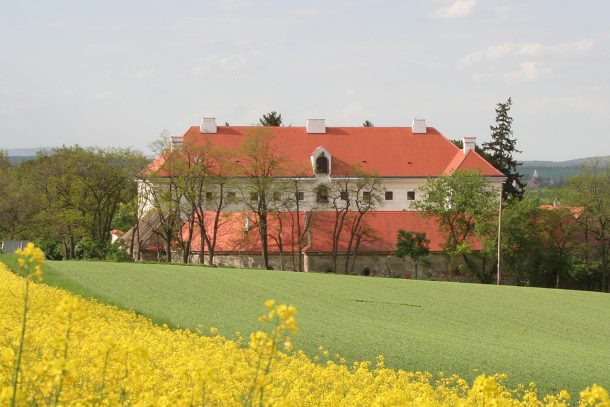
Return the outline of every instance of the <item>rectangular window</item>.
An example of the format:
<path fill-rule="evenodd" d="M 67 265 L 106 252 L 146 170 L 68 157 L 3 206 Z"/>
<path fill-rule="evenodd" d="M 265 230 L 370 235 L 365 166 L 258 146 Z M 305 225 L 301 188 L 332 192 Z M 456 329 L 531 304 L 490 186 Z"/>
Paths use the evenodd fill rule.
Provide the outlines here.
<path fill-rule="evenodd" d="M 303 201 L 304 199 L 304 192 L 300 191 L 299 190 L 296 194 L 297 200 L 299 201 Z"/>
<path fill-rule="evenodd" d="M 254 192 L 250 192 L 250 201 L 258 201 L 259 198 L 258 193 Z"/>
<path fill-rule="evenodd" d="M 348 192 L 346 191 L 342 191 L 341 190 L 340 195 L 341 200 L 346 201 L 348 200 Z"/>
<path fill-rule="evenodd" d="M 408 191 L 407 194 L 407 200 L 415 200 L 415 191 Z"/>
<path fill-rule="evenodd" d="M 282 196 L 281 192 L 277 191 L 274 191 L 272 196 L 274 201 L 281 201 L 282 197 Z"/>
<path fill-rule="evenodd" d="M 211 192 L 206 192 L 205 195 L 206 200 L 212 200 L 213 198 L 213 193 Z"/>
<path fill-rule="evenodd" d="M 385 200 L 393 200 L 393 191 L 386 191 L 385 194 Z"/>
<path fill-rule="evenodd" d="M 228 200 L 232 201 L 236 199 L 236 193 L 232 191 L 226 193 L 228 194 L 226 195 Z"/>
<path fill-rule="evenodd" d="M 362 196 L 362 197 L 365 202 L 369 202 L 371 199 L 371 192 L 369 191 L 363 191 Z"/>

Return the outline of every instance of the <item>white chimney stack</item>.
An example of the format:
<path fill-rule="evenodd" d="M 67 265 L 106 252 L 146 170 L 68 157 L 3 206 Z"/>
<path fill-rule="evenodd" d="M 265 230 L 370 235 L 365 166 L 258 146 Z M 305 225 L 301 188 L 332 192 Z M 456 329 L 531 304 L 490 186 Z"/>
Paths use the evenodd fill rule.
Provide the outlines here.
<path fill-rule="evenodd" d="M 476 145 L 476 137 L 464 137 L 463 140 L 463 153 L 466 154 L 471 150 L 474 150 Z"/>
<path fill-rule="evenodd" d="M 412 130 L 413 134 L 423 134 L 427 133 L 427 128 L 425 119 L 421 119 L 415 118 L 413 120 L 412 126 Z"/>
<path fill-rule="evenodd" d="M 308 134 L 322 134 L 326 133 L 325 119 L 309 119 L 307 120 L 306 129 Z"/>
<path fill-rule="evenodd" d="M 171 151 L 179 150 L 182 150 L 183 148 L 183 137 L 181 136 L 171 136 L 171 147 L 170 145 Z"/>
<path fill-rule="evenodd" d="M 215 120 L 215 118 L 211 118 L 203 117 L 201 122 L 200 129 L 201 133 L 217 133 L 217 126 Z"/>

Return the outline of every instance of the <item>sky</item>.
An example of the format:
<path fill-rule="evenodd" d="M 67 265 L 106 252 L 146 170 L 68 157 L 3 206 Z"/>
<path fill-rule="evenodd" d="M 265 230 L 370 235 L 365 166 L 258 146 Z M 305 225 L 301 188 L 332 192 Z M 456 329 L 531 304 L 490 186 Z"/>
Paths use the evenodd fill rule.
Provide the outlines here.
<path fill-rule="evenodd" d="M 104 147 L 132 147 L 147 152 L 150 144 L 165 130 L 180 136 L 190 126 L 199 124 L 202 116 L 216 117 L 218 124 L 251 125 L 271 109 L 281 113 L 286 125 L 303 126 L 308 118 L 325 118 L 328 126 L 360 126 L 365 119 L 379 126 L 409 126 L 414 117 L 421 117 L 452 140 L 475 135 L 478 143 L 489 140 L 497 103 L 512 98 L 513 129 L 522 160 L 564 160 L 610 154 L 610 1 L 532 0 L 274 1 L 268 0 L 154 1 L 80 1 L 0 1 L 0 148 L 49 147 L 74 144 Z"/>

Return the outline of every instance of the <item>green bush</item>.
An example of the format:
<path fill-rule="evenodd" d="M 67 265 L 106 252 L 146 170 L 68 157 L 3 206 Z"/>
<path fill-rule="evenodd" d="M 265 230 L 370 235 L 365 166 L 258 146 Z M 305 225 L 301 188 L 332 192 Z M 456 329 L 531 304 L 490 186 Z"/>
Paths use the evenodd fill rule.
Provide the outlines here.
<path fill-rule="evenodd" d="M 133 260 L 126 249 L 118 242 L 115 242 L 107 246 L 105 255 L 105 259 L 117 262 L 129 262 Z"/>
<path fill-rule="evenodd" d="M 63 260 L 63 246 L 61 241 L 51 238 L 45 237 L 43 238 L 37 238 L 33 241 L 37 247 L 41 248 L 41 249 L 45 254 L 48 259 L 53 260 Z"/>
<path fill-rule="evenodd" d="M 84 237 L 76 244 L 74 252 L 77 259 L 87 260 L 94 259 L 98 259 L 102 260 L 105 259 L 106 246 L 95 241 L 88 237 Z"/>

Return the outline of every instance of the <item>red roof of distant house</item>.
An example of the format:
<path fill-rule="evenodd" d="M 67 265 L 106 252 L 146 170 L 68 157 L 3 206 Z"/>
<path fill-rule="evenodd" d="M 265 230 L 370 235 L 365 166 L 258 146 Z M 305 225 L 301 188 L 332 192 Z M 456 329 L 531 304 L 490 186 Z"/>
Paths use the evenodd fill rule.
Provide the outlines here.
<path fill-rule="evenodd" d="M 466 154 L 433 127 L 428 127 L 426 134 L 413 134 L 411 127 L 327 127 L 325 134 L 308 134 L 305 127 L 266 127 L 275 137 L 274 143 L 279 153 L 287 158 L 291 164 L 286 174 L 277 174 L 281 176 L 293 176 L 312 175 L 310 156 L 316 148 L 322 146 L 332 155 L 332 175 L 352 175 L 356 166 L 368 173 L 384 177 L 423 177 L 448 175 L 456 169 L 465 169 L 476 170 L 487 176 L 503 177 L 503 174 L 494 168 L 477 153 L 472 150 Z M 246 135 L 261 127 L 247 126 L 217 126 L 217 133 L 201 134 L 199 126 L 193 126 L 184 133 L 184 145 L 200 145 L 207 142 L 216 147 L 238 152 Z M 157 158 L 147 169 L 147 173 L 155 173 L 159 176 L 168 176 L 167 172 L 163 167 L 163 158 Z"/>
<path fill-rule="evenodd" d="M 120 237 L 124 235 L 126 233 L 122 231 L 117 229 L 114 229 L 110 231 L 110 234 L 116 235 L 116 236 Z"/>
<path fill-rule="evenodd" d="M 569 211 L 571 216 L 575 219 L 579 219 L 582 214 L 584 210 L 584 207 L 575 207 L 563 205 L 562 205 L 543 204 L 545 205 L 540 205 L 541 210 L 542 209 L 549 210 L 565 210 Z"/>
<path fill-rule="evenodd" d="M 390 253 L 396 250 L 397 233 L 399 229 L 426 233 L 426 237 L 430 240 L 430 250 L 436 252 L 442 251 L 442 246 L 445 240 L 445 236 L 439 228 L 438 222 L 434 219 L 421 217 L 419 212 L 407 211 L 381 211 L 367 213 L 362 220 L 371 233 L 361 241 L 359 252 L 377 252 Z M 249 228 L 247 233 L 244 228 L 246 214 L 239 212 L 222 213 L 219 229 L 216 248 L 216 253 L 259 253 L 261 249 L 259 232 L 254 220 L 254 214 L 249 214 Z M 284 253 L 291 252 L 294 239 L 294 250 L 298 252 L 297 226 L 297 215 L 284 212 L 269 214 L 268 223 L 269 238 L 268 243 L 270 253 L 279 253 L 278 240 L 281 220 L 282 230 L 281 234 Z M 331 253 L 335 212 L 326 211 L 309 213 L 311 244 L 304 250 L 309 253 Z M 339 243 L 339 252 L 345 252 L 348 244 L 349 235 L 349 225 L 343 229 Z M 191 246 L 194 254 L 199 251 L 201 242 L 198 227 L 195 227 Z M 213 221 L 213 214 L 209 213 L 205 218 L 206 225 L 210 228 Z M 304 231 L 305 218 L 304 213 L 299 213 L 298 221 Z M 471 242 L 475 250 L 480 249 L 480 244 L 476 242 Z M 294 221 L 295 238 L 292 237 L 292 227 Z M 183 235 L 186 236 L 187 226 L 183 230 Z M 356 212 L 351 212 L 348 216 L 355 216 Z"/>

